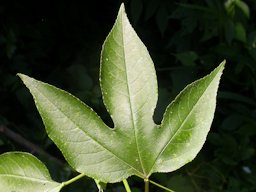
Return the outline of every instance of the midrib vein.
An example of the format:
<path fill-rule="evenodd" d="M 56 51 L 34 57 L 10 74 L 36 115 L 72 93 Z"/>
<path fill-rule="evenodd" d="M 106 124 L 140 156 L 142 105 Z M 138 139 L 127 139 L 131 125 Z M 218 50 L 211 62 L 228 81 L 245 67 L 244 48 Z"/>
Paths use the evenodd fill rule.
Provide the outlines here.
<path fill-rule="evenodd" d="M 44 180 L 44 178 L 35 178 L 23 175 L 19 175 L 7 174 L 0 174 L 0 178 L 3 177 L 10 177 L 20 179 L 24 179 L 36 182 L 45 183 L 56 183 L 58 182 L 48 180 Z"/>
<path fill-rule="evenodd" d="M 129 77 L 127 68 L 126 55 L 125 45 L 129 44 L 127 42 L 126 44 L 124 33 L 125 30 L 124 29 L 125 25 L 124 27 L 125 17 L 122 15 L 125 13 L 122 13 L 121 17 L 122 21 L 120 22 L 122 22 L 121 27 L 122 25 L 122 42 L 124 62 L 125 73 L 126 83 L 128 95 L 129 104 L 131 115 L 131 119 L 134 132 L 134 136 L 137 150 L 139 161 L 140 162 L 143 173 L 145 176 L 145 169 L 142 160 L 141 155 L 139 150 L 137 134 L 137 128 L 135 123 L 134 110 L 132 105 L 132 101 L 130 88 Z"/>
<path fill-rule="evenodd" d="M 149 174 L 151 174 L 156 162 L 161 155 L 172 141 L 178 133 L 185 123 L 192 113 L 199 102 L 200 100 L 208 89 L 212 82 L 215 78 L 218 75 L 216 74 L 211 80 L 211 81 L 205 88 L 205 89 L 201 95 L 198 99 L 195 104 L 190 111 L 186 117 L 182 122 L 178 129 L 176 130 L 174 134 L 166 144 L 165 144 L 153 163 L 150 171 Z"/>

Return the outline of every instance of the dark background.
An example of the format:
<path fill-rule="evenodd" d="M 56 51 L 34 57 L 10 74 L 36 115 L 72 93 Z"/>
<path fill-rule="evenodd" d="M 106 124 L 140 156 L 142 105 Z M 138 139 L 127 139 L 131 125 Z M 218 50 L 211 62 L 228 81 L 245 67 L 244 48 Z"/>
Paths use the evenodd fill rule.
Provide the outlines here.
<path fill-rule="evenodd" d="M 126 0 L 125 4 L 130 21 L 141 39 L 147 47 L 155 64 L 158 78 L 159 90 L 159 98 L 158 107 L 154 118 L 157 123 L 161 120 L 163 111 L 169 102 L 189 83 L 207 74 L 226 58 L 227 64 L 220 85 L 215 116 L 212 127 L 205 145 L 194 161 L 175 172 L 166 174 L 154 174 L 151 179 L 178 192 L 195 192 L 200 191 L 215 192 L 251 192 L 256 191 L 255 137 L 256 131 L 256 0 L 233 0 L 223 1 L 215 0 L 195 1 L 183 0 L 179 1 L 161 0 Z M 106 0 L 102 1 L 66 2 L 22 1 L 0 1 L 0 153 L 17 150 L 26 151 L 33 153 L 46 163 L 54 179 L 63 181 L 76 175 L 64 162 L 62 155 L 46 135 L 41 119 L 36 110 L 30 93 L 16 76 L 18 72 L 26 74 L 71 92 L 92 107 L 106 122 L 110 121 L 102 102 L 98 79 L 100 51 L 104 40 L 114 23 L 121 1 Z M 62 191 L 97 191 L 93 179 L 85 178 L 67 187 Z M 133 192 L 143 191 L 143 181 L 135 177 L 128 178 Z M 125 191 L 121 183 L 108 185 L 108 191 Z M 160 191 L 151 185 L 151 191 Z"/>

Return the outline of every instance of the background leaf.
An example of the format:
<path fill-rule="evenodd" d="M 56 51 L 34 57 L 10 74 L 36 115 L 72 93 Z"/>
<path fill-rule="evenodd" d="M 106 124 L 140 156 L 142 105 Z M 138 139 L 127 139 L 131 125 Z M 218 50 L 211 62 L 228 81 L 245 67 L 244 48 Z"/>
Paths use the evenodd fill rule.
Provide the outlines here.
<path fill-rule="evenodd" d="M 1 191 L 8 192 L 30 192 L 34 191 L 41 192 L 59 192 L 61 188 L 61 184 L 56 182 L 52 180 L 48 171 L 44 164 L 31 154 L 22 152 L 8 152 L 0 155 L 0 181 Z"/>

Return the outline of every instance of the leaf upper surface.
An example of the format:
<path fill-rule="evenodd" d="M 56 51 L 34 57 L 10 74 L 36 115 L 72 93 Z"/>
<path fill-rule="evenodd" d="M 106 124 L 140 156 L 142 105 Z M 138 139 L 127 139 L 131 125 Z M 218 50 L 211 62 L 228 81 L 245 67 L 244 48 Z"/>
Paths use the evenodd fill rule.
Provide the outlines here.
<path fill-rule="evenodd" d="M 177 169 L 194 159 L 195 157 L 202 147 L 205 141 L 213 120 L 216 103 L 216 98 L 219 81 L 225 64 L 225 60 L 209 75 L 192 83 L 185 88 L 166 109 L 160 128 L 160 133 L 156 134 L 157 140 L 161 140 L 161 146 L 152 171 L 155 172 L 169 172 Z"/>
<path fill-rule="evenodd" d="M 44 164 L 31 154 L 22 152 L 11 152 L 0 155 L 0 181 L 1 191 L 10 192 L 16 192 L 14 191 L 23 192 L 35 192 L 33 191 L 42 192 L 59 192 L 61 188 L 61 184 L 56 182 L 52 180 L 48 171 Z"/>
<path fill-rule="evenodd" d="M 109 128 L 92 109 L 70 94 L 51 85 L 36 80 L 25 75 L 19 75 L 32 94 L 49 136 L 60 149 L 70 165 L 77 171 L 104 182 L 118 182 L 132 175 L 147 179 L 153 172 L 167 172 L 175 170 L 192 160 L 200 150 L 204 143 L 212 122 L 216 104 L 216 96 L 220 77 L 224 68 L 224 62 L 210 74 L 186 87 L 167 108 L 161 125 L 156 125 L 152 119 L 158 96 L 156 75 L 153 63 L 147 50 L 128 21 L 123 5 L 121 5 L 116 21 L 103 46 L 101 58 L 100 81 L 104 103 L 114 123 L 114 129 Z"/>
<path fill-rule="evenodd" d="M 34 98 L 36 105 L 45 125 L 48 134 L 62 152 L 67 161 L 73 168 L 79 172 L 88 174 L 88 176 L 104 181 L 109 181 L 110 174 L 114 179 L 125 178 L 138 169 L 135 165 L 129 163 L 119 154 L 123 154 L 127 153 L 124 149 L 129 141 L 124 137 L 106 126 L 93 110 L 76 98 L 68 93 L 48 84 L 36 80 L 27 76 L 19 74 L 19 75 L 23 81 L 30 90 Z M 137 175 L 141 172 L 137 171 Z"/>
<path fill-rule="evenodd" d="M 152 137 L 151 132 L 156 126 L 152 119 L 157 101 L 157 84 L 156 75 L 153 63 L 145 45 L 141 41 L 131 26 L 127 17 L 123 6 L 121 6 L 116 22 L 104 43 L 101 56 L 101 62 L 100 79 L 104 103 L 115 125 L 115 131 L 125 136 L 129 141 L 129 145 L 132 149 L 131 153 L 124 154 L 127 159 L 127 155 L 134 157 L 130 163 L 134 163 L 134 158 L 139 162 L 140 170 L 144 175 L 147 174 L 147 170 L 151 165 L 150 163 L 153 156 L 150 143 L 148 143 Z M 148 159 L 148 161 L 143 161 L 143 159 Z M 147 153 L 150 149 L 151 154 Z"/>

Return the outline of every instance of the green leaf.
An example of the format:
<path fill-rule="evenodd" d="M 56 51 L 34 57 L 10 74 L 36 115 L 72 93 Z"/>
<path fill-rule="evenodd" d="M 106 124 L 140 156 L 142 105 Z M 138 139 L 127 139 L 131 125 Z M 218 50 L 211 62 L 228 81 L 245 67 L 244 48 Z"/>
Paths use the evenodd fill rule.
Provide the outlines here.
<path fill-rule="evenodd" d="M 236 7 L 240 9 L 247 18 L 251 17 L 250 16 L 250 10 L 248 6 L 244 1 L 240 0 L 227 0 L 224 4 L 225 6 L 226 11 L 227 9 L 228 14 L 231 14 L 229 15 L 234 16 L 235 12 L 235 9 Z"/>
<path fill-rule="evenodd" d="M 48 171 L 44 164 L 31 154 L 22 152 L 8 152 L 0 155 L 0 185 L 1 191 L 8 192 L 35 192 L 33 191 L 42 192 L 59 192 L 62 186 L 61 184 L 56 182 L 52 180 Z"/>
<path fill-rule="evenodd" d="M 192 51 L 188 51 L 186 52 L 174 54 L 177 59 L 183 64 L 181 65 L 188 66 L 194 66 L 196 65 L 195 61 L 198 59 L 198 55 L 194 52 Z"/>
<path fill-rule="evenodd" d="M 248 19 L 250 16 L 250 10 L 248 6 L 244 1 L 240 0 L 236 0 L 235 3 L 236 5 L 246 16 Z"/>
<path fill-rule="evenodd" d="M 239 22 L 237 24 L 236 22 L 235 29 L 235 38 L 240 41 L 244 43 L 246 43 L 247 38 L 246 35 L 246 30 L 243 25 Z"/>
<path fill-rule="evenodd" d="M 167 108 L 162 121 L 158 135 L 157 140 L 161 141 L 159 145 L 161 149 L 158 149 L 159 153 L 154 164 L 153 172 L 169 172 L 175 170 L 193 160 L 202 147 L 205 141 L 213 119 L 216 103 L 216 96 L 219 83 L 220 77 L 224 68 L 225 60 L 209 75 L 187 86 Z"/>
<path fill-rule="evenodd" d="M 212 121 L 216 103 L 216 95 L 219 82 L 224 66 L 224 62 L 209 75 L 193 83 L 184 89 L 168 107 L 161 125 L 156 125 L 152 119 L 157 101 L 157 81 L 154 66 L 148 51 L 131 26 L 125 13 L 124 5 L 121 5 L 117 19 L 103 46 L 101 58 L 100 81 L 104 103 L 114 123 L 114 128 L 109 128 L 92 109 L 70 94 L 51 85 L 36 80 L 25 75 L 18 74 L 32 94 L 49 136 L 60 149 L 70 165 L 79 172 L 106 183 L 120 181 L 132 175 L 136 175 L 147 180 L 153 172 L 167 172 L 175 170 L 192 160 L 203 146 Z"/>
<path fill-rule="evenodd" d="M 229 15 L 234 16 L 235 12 L 235 1 L 237 0 L 228 0 L 224 3 L 225 7 L 226 10 Z"/>

